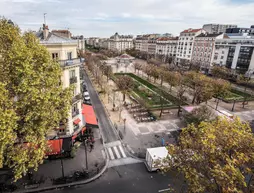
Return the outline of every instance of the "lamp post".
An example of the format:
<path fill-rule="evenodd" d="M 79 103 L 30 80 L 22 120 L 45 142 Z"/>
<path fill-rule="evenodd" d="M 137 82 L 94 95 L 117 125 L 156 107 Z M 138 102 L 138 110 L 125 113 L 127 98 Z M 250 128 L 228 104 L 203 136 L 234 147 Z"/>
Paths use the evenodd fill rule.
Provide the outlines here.
<path fill-rule="evenodd" d="M 234 111 L 234 107 L 235 107 L 236 100 L 234 100 L 232 108 L 232 113 Z"/>
<path fill-rule="evenodd" d="M 217 101 L 215 110 L 217 110 L 220 98 L 218 98 Z"/>
<path fill-rule="evenodd" d="M 63 163 L 62 154 L 64 151 L 63 149 L 62 151 L 62 146 L 63 142 L 61 145 L 61 139 L 58 138 L 60 137 L 55 138 L 59 140 L 60 154 L 60 161 L 61 165 L 62 177 L 63 179 L 65 177 L 64 172 L 64 167 Z"/>

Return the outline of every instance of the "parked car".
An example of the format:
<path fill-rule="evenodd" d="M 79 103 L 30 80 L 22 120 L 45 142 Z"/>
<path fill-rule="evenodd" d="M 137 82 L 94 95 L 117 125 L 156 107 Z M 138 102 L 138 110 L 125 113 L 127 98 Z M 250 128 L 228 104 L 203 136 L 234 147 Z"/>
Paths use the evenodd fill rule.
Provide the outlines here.
<path fill-rule="evenodd" d="M 85 91 L 83 95 L 84 95 L 84 99 L 85 101 L 89 101 L 90 99 L 90 97 L 88 91 Z"/>

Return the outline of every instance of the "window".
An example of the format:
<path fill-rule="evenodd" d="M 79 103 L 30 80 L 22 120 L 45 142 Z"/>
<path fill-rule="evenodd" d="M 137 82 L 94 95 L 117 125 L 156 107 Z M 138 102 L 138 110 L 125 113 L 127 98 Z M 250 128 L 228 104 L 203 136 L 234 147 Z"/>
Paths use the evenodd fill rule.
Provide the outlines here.
<path fill-rule="evenodd" d="M 77 103 L 73 105 L 72 106 L 72 112 L 76 112 L 78 109 Z"/>
<path fill-rule="evenodd" d="M 75 70 L 70 70 L 69 73 L 70 78 L 76 77 L 75 76 Z"/>
<path fill-rule="evenodd" d="M 223 49 L 222 54 L 224 54 L 224 50 Z"/>
<path fill-rule="evenodd" d="M 221 56 L 221 59 L 225 58 L 223 57 L 225 56 Z"/>
<path fill-rule="evenodd" d="M 68 60 L 71 60 L 72 58 L 72 52 L 68 52 L 67 55 Z"/>
<path fill-rule="evenodd" d="M 52 59 L 58 59 L 58 53 L 52 53 Z"/>

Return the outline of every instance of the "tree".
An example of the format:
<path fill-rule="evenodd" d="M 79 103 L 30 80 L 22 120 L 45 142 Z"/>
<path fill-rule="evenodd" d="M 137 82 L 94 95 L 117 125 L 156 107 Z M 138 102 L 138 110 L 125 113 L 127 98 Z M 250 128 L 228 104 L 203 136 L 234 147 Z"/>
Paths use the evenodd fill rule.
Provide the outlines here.
<path fill-rule="evenodd" d="M 123 100 L 125 103 L 125 96 L 128 91 L 134 86 L 134 83 L 132 78 L 126 75 L 122 75 L 118 77 L 117 78 L 116 83 L 119 89 L 123 94 Z"/>
<path fill-rule="evenodd" d="M 0 132 L 2 132 L 0 140 L 0 147 L 1 149 L 0 162 L 3 167 L 3 165 L 13 169 L 16 180 L 20 178 L 27 173 L 28 169 L 32 168 L 36 170 L 41 162 L 42 163 L 47 145 L 45 137 L 49 131 L 58 127 L 60 121 L 65 120 L 68 115 L 71 104 L 71 88 L 64 89 L 60 80 L 62 74 L 62 70 L 60 66 L 57 62 L 52 60 L 50 55 L 44 46 L 39 45 L 36 37 L 31 33 L 26 33 L 22 36 L 18 27 L 7 23 L 6 19 L 0 19 L 0 69 L 0 101 L 1 105 L 0 110 L 1 117 L 0 126 Z M 8 144 L 5 140 L 9 140 Z"/>
<path fill-rule="evenodd" d="M 139 75 L 139 72 L 142 68 L 142 64 L 137 62 L 134 62 L 133 65 L 135 72 L 135 74 L 137 70 L 138 72 Z"/>
<path fill-rule="evenodd" d="M 213 79 L 212 82 L 213 87 L 214 97 L 219 98 L 217 97 L 222 97 L 222 98 L 228 95 L 229 92 L 231 88 L 230 83 L 228 81 L 221 79 Z"/>
<path fill-rule="evenodd" d="M 154 84 L 156 81 L 156 79 L 158 79 L 160 74 L 159 73 L 159 68 L 156 66 L 152 65 L 150 68 L 150 74 L 154 79 Z"/>
<path fill-rule="evenodd" d="M 191 124 L 181 131 L 178 145 L 170 145 L 168 148 L 170 157 L 165 162 L 169 164 L 169 167 L 163 168 L 166 171 L 175 168 L 183 174 L 188 184 L 189 192 L 215 192 L 219 193 L 242 192 L 254 192 L 251 182 L 253 174 L 254 158 L 254 137 L 248 124 L 241 121 L 238 118 L 231 120 L 221 118 L 211 122 L 202 122 L 197 126 Z"/>
<path fill-rule="evenodd" d="M 172 91 L 172 87 L 174 87 L 178 85 L 180 80 L 181 74 L 177 72 L 167 72 L 165 77 L 165 81 L 170 85 L 170 92 Z"/>
<path fill-rule="evenodd" d="M 213 66 L 211 71 L 212 75 L 218 78 L 229 79 L 231 75 L 231 74 L 230 70 L 225 67 L 215 66 Z"/>
<path fill-rule="evenodd" d="M 207 100 L 212 98 L 213 94 L 214 94 L 213 89 L 212 79 L 202 74 L 195 72 L 192 71 L 190 72 L 185 73 L 186 81 L 186 82 L 193 90 L 193 97 L 192 104 L 196 103 L 199 104 L 202 102 L 207 101 Z"/>
<path fill-rule="evenodd" d="M 185 114 L 184 117 L 187 123 L 191 124 L 192 122 L 194 125 L 198 125 L 202 122 L 205 121 L 209 121 L 213 119 L 214 119 L 214 114 L 211 109 L 206 106 L 202 105 L 202 106 L 195 108 L 192 112 L 188 113 Z"/>

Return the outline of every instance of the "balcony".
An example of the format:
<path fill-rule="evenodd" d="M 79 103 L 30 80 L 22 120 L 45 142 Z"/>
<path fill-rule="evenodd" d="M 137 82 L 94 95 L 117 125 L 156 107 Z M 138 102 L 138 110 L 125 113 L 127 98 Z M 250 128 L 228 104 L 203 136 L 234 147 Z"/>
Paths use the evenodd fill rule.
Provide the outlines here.
<path fill-rule="evenodd" d="M 72 118 L 78 115 L 79 115 L 79 109 L 76 109 L 78 110 L 72 111 Z"/>
<path fill-rule="evenodd" d="M 64 60 L 60 60 L 58 61 L 61 67 L 65 67 L 75 65 L 77 65 L 82 63 L 86 60 L 83 58 L 74 58 L 76 59 Z"/>
<path fill-rule="evenodd" d="M 82 99 L 82 94 L 81 93 L 77 95 L 72 98 L 72 103 L 78 102 L 77 101 Z"/>
<path fill-rule="evenodd" d="M 76 77 L 72 77 L 68 80 L 70 80 L 70 84 L 71 84 L 77 83 L 77 77 L 75 76 Z"/>

